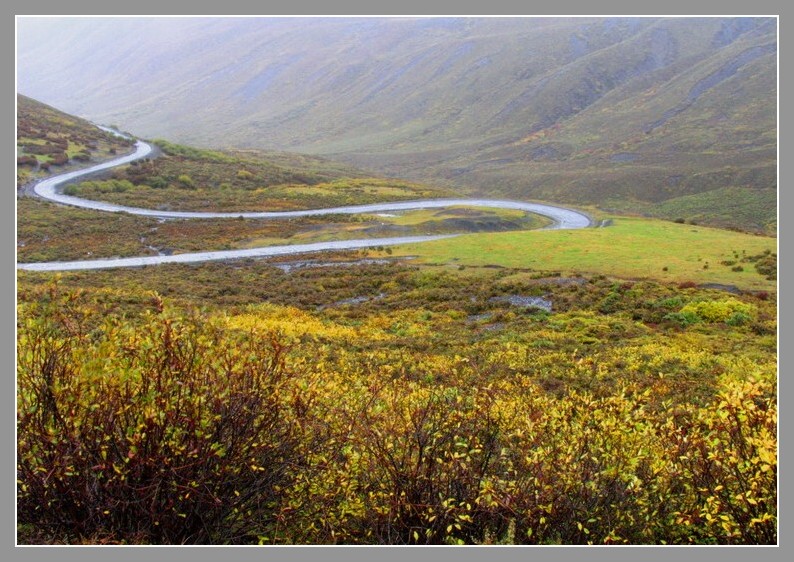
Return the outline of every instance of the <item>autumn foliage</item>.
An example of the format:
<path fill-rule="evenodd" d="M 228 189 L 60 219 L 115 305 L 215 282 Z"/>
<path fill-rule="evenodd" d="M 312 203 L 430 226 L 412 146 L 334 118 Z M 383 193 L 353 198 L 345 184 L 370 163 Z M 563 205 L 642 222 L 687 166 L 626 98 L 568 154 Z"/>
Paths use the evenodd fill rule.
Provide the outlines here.
<path fill-rule="evenodd" d="M 404 345 L 399 353 L 357 347 L 363 329 L 378 343 L 397 337 L 392 323 L 372 320 L 360 328 L 325 322 L 311 314 L 280 306 L 253 307 L 241 314 L 198 313 L 172 308 L 155 295 L 136 316 L 102 315 L 103 300 L 52 285 L 35 301 L 20 308 L 18 349 L 18 518 L 33 542 L 181 544 L 186 543 L 549 544 L 776 543 L 777 410 L 774 378 L 762 370 L 726 372 L 720 377 L 713 398 L 701 404 L 666 400 L 661 385 L 632 382 L 630 375 L 612 391 L 591 392 L 572 389 L 558 396 L 533 383 L 508 345 L 488 361 L 417 353 Z M 592 357 L 578 360 L 582 376 L 593 369 Z M 498 365 L 514 364 L 512 376 L 498 376 Z"/>

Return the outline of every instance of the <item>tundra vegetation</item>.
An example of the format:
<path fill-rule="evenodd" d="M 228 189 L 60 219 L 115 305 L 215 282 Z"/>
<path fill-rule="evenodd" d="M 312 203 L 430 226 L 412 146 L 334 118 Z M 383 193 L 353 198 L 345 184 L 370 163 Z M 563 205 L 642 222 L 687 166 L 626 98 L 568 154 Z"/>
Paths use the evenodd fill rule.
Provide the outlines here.
<path fill-rule="evenodd" d="M 39 179 L 48 175 L 90 165 L 91 162 L 106 160 L 130 150 L 132 142 L 101 130 L 87 121 L 67 114 L 22 95 L 17 95 L 17 187 L 32 180 Z"/>
<path fill-rule="evenodd" d="M 193 148 L 158 140 L 156 144 L 164 153 L 163 157 L 130 164 L 114 172 L 110 178 L 71 185 L 66 188 L 65 193 L 91 199 L 97 199 L 130 206 L 171 210 L 200 211 L 272 211 L 304 209 L 449 196 L 454 195 L 450 191 L 404 181 L 370 177 L 360 170 L 316 157 L 278 154 L 252 150 L 240 151 L 217 151 Z"/>
<path fill-rule="evenodd" d="M 403 544 L 767 544 L 777 542 L 776 293 L 770 292 L 729 293 L 682 283 L 507 269 L 416 266 L 406 262 L 350 265 L 358 256 L 346 255 L 337 266 L 256 261 L 62 274 L 20 273 L 18 328 L 18 514 L 20 543 Z M 537 296 L 552 308 L 522 307 L 501 296 Z"/>
<path fill-rule="evenodd" d="M 503 231 L 536 228 L 549 224 L 547 218 L 522 212 L 497 209 L 472 209 L 468 208 L 403 212 L 389 216 L 371 215 L 339 215 L 271 220 L 254 219 L 164 220 L 133 216 L 125 213 L 111 214 L 91 210 L 65 207 L 32 198 L 23 198 L 18 201 L 17 255 L 20 262 L 87 259 L 104 257 L 172 254 L 210 250 L 226 250 L 280 244 L 301 244 L 336 239 L 353 239 L 430 234 Z"/>
<path fill-rule="evenodd" d="M 25 198 L 18 200 L 18 261 L 62 260 L 163 251 L 177 252 L 317 240 L 332 236 L 378 236 L 385 232 L 469 232 L 463 236 L 426 244 L 307 256 L 52 274 L 20 271 L 17 278 L 17 536 L 20 544 L 777 544 L 777 250 L 775 238 L 670 221 L 597 214 L 613 226 L 575 231 L 528 230 L 545 224 L 543 219 L 509 211 L 450 209 L 364 217 L 336 216 L 278 221 L 169 221 L 67 208 Z M 326 205 L 436 195 L 443 191 L 389 179 L 374 179 L 341 165 L 301 156 L 200 150 L 164 143 L 165 156 L 74 187 L 75 192 L 133 204 L 203 209 L 227 201 L 229 209 L 252 204 L 298 208 L 317 198 Z"/>

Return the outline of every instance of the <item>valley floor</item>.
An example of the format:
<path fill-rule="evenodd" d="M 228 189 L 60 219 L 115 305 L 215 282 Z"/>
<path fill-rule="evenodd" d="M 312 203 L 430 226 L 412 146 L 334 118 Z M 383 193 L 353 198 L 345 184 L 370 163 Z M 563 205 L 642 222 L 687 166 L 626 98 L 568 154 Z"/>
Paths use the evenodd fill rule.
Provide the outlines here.
<path fill-rule="evenodd" d="M 379 208 L 364 217 L 303 217 L 273 222 L 245 218 L 198 222 L 106 213 L 20 199 L 19 254 L 24 261 L 66 260 L 169 251 L 176 256 L 206 244 L 222 249 L 323 240 L 330 236 L 382 235 L 390 231 L 468 234 L 394 248 L 375 238 L 370 249 L 309 255 L 61 273 L 18 271 L 17 409 L 18 539 L 21 544 L 777 544 L 777 247 L 773 238 L 658 220 L 601 215 L 611 226 L 573 230 L 537 229 L 549 223 L 520 209 L 455 208 L 386 212 Z"/>

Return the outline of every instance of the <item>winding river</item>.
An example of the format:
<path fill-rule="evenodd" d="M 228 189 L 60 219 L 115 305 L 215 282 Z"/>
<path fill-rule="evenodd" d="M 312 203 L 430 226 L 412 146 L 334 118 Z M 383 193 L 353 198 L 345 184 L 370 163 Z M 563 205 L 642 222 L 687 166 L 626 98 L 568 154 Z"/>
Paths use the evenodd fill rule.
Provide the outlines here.
<path fill-rule="evenodd" d="M 105 202 L 88 200 L 63 194 L 61 189 L 64 184 L 92 174 L 147 157 L 154 151 L 153 146 L 143 141 L 138 140 L 132 153 L 91 167 L 54 176 L 41 181 L 33 187 L 33 192 L 41 198 L 67 205 L 101 211 L 170 219 L 239 218 L 272 219 L 337 214 L 363 214 L 460 206 L 473 206 L 521 210 L 538 214 L 552 219 L 551 229 L 578 229 L 590 226 L 591 222 L 586 215 L 569 209 L 548 205 L 506 200 L 480 199 L 438 199 L 407 201 L 296 211 L 270 212 L 204 212 L 166 211 L 124 206 Z M 272 246 L 249 249 L 200 252 L 163 256 L 149 256 L 58 262 L 17 263 L 17 269 L 37 271 L 58 271 L 132 267 L 173 263 L 193 263 L 206 261 L 264 257 L 334 250 L 341 250 L 424 242 L 452 237 L 457 235 L 437 235 L 333 241 L 294 245 Z"/>

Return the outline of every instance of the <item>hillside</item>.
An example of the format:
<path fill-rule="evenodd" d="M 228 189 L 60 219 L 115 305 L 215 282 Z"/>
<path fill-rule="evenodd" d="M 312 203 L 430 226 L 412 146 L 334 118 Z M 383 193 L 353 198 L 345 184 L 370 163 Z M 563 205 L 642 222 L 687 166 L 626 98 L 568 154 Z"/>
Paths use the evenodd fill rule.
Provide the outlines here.
<path fill-rule="evenodd" d="M 376 238 L 409 234 L 516 230 L 538 228 L 548 223 L 542 217 L 528 213 L 486 209 L 446 210 L 442 212 L 406 212 L 385 217 L 373 215 L 354 216 L 338 215 L 277 220 L 173 220 L 165 222 L 152 218 L 65 207 L 30 196 L 17 200 L 17 258 L 23 262 L 121 256 L 173 254 L 212 249 L 237 249 L 268 245 L 320 242 L 331 239 Z M 67 194 L 139 207 L 167 210 L 274 211 L 444 197 L 454 195 L 447 190 L 410 182 L 374 177 L 359 168 L 315 156 L 253 149 L 207 150 L 157 140 L 157 157 L 117 167 L 87 181 L 72 183 L 64 188 Z M 56 166 L 51 153 L 28 156 L 24 153 L 20 158 L 40 158 L 38 166 L 19 165 L 18 176 L 29 179 L 91 164 L 128 148 L 130 142 L 107 134 L 86 121 L 20 95 L 18 121 L 20 151 L 41 147 L 54 151 L 80 151 L 80 157 Z"/>
<path fill-rule="evenodd" d="M 86 120 L 70 115 L 37 101 L 22 95 L 17 95 L 17 186 L 36 178 L 56 172 L 62 172 L 70 169 L 88 166 L 90 163 L 109 159 L 130 149 L 132 142 L 101 130 Z"/>
<path fill-rule="evenodd" d="M 674 222 L 586 208 L 595 228 L 543 229 L 551 219 L 519 210 L 465 205 L 379 213 L 269 218 L 241 216 L 241 209 L 288 209 L 447 196 L 447 187 L 378 176 L 324 157 L 255 148 L 200 148 L 158 139 L 156 155 L 65 185 L 66 193 L 150 208 L 230 210 L 225 218 L 178 219 L 66 206 L 20 192 L 17 202 L 15 425 L 16 543 L 22 545 L 345 545 L 596 545 L 774 545 L 778 543 L 778 239 L 691 223 L 752 224 L 775 206 L 775 189 L 704 182 L 705 190 L 660 192 L 641 200 L 648 183 L 622 189 L 616 170 L 649 174 L 652 144 L 606 145 L 590 109 L 508 143 L 485 146 L 469 138 L 472 157 L 505 159 L 459 175 L 494 180 L 485 188 L 527 195 L 527 184 L 494 179 L 498 170 L 524 177 L 518 154 L 540 147 L 548 197 L 601 198 L 601 206 L 681 217 Z M 124 149 L 82 120 L 20 97 L 20 145 L 88 155 L 62 167 L 84 165 Z M 149 256 L 362 239 L 369 248 L 280 254 L 265 258 L 213 256 L 217 261 L 55 272 L 24 270 L 32 262 Z M 692 109 L 718 87 L 713 77 L 683 90 L 699 95 L 650 125 L 645 139 L 688 139 L 689 160 L 670 159 L 664 173 L 684 165 L 710 179 L 709 162 L 728 166 L 725 154 L 707 160 L 710 132 L 698 135 Z M 455 233 L 431 242 L 398 245 L 385 239 L 396 234 Z M 601 147 L 586 158 L 566 148 L 585 141 Z M 747 147 L 747 159 L 729 162 L 736 169 L 752 169 L 754 152 Z M 435 154 L 429 150 L 415 153 L 416 171 Z M 742 145 L 731 127 L 720 145 Z M 630 130 L 649 115 L 639 109 Z M 556 172 L 567 174 L 571 185 L 553 179 Z M 746 142 L 763 146 L 751 130 Z M 172 33 L 171 48 L 186 38 Z M 68 49 L 79 53 L 80 34 Z"/>
<path fill-rule="evenodd" d="M 133 163 L 116 169 L 103 179 L 70 185 L 65 190 L 67 194 L 108 201 L 125 205 L 170 210 L 241 211 L 290 210 L 449 196 L 449 191 L 409 182 L 379 178 L 351 166 L 313 156 L 256 150 L 209 150 L 174 144 L 163 140 L 156 140 L 161 153 L 159 158 Z"/>
<path fill-rule="evenodd" d="M 486 194 L 600 205 L 608 209 L 646 213 L 770 233 L 775 230 L 776 146 L 776 23 L 774 19 L 730 18 L 631 18 L 241 19 L 175 19 L 73 20 L 66 26 L 56 20 L 31 20 L 20 23 L 20 90 L 76 113 L 119 124 L 147 137 L 158 136 L 208 147 L 255 147 L 327 155 L 398 177 L 427 180 Z M 725 223 L 726 208 L 710 213 L 698 208 L 698 195 L 717 189 L 738 191 L 757 213 Z"/>

